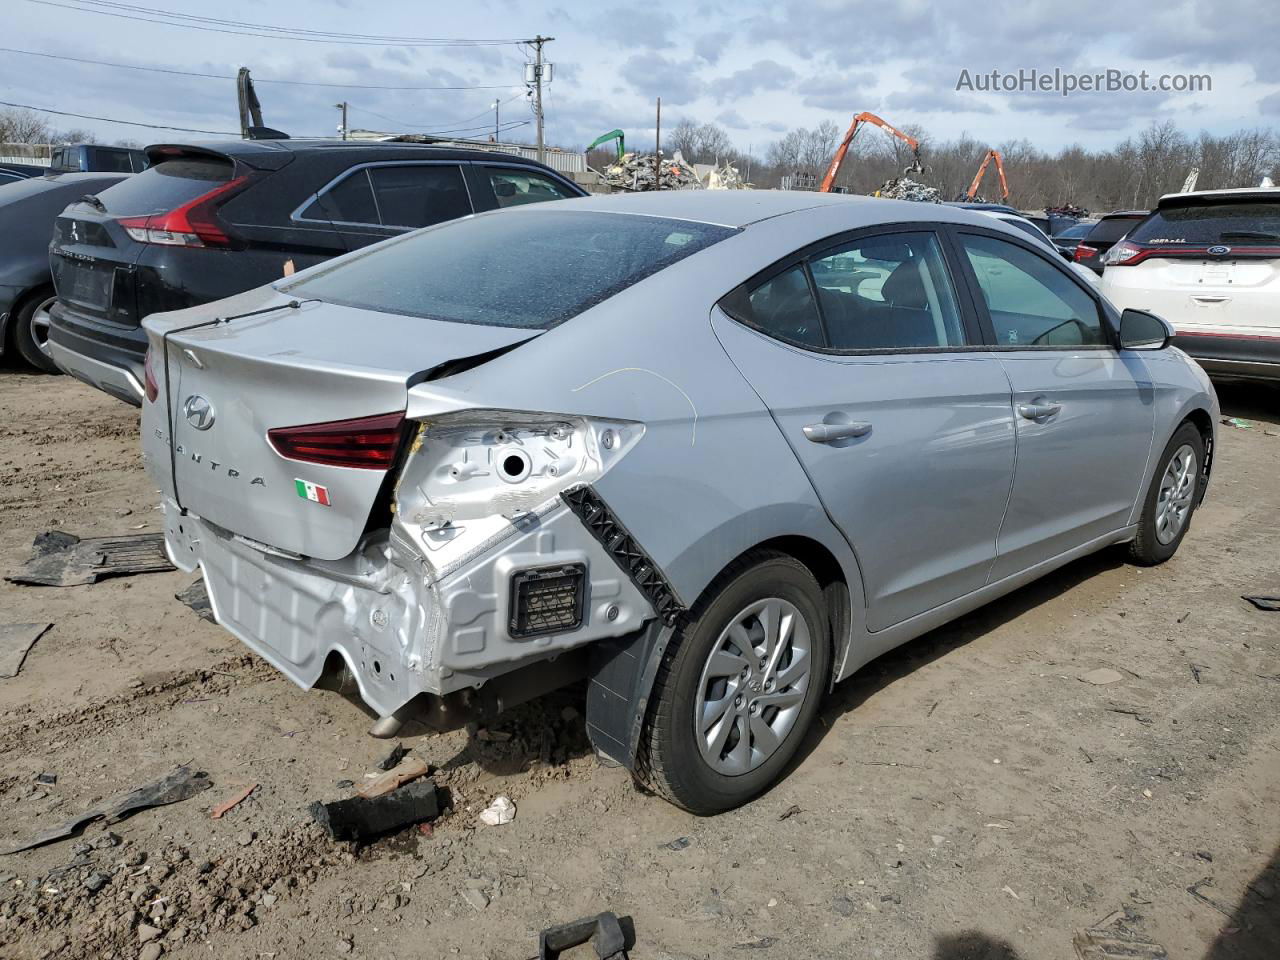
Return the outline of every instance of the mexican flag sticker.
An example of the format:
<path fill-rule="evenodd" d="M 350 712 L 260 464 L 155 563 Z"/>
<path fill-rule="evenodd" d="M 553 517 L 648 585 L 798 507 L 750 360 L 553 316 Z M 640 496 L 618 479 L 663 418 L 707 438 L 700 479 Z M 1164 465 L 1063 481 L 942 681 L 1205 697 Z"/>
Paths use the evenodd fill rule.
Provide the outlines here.
<path fill-rule="evenodd" d="M 299 497 L 326 506 L 331 506 L 328 492 L 326 487 L 299 479 L 295 479 L 295 488 Z"/>

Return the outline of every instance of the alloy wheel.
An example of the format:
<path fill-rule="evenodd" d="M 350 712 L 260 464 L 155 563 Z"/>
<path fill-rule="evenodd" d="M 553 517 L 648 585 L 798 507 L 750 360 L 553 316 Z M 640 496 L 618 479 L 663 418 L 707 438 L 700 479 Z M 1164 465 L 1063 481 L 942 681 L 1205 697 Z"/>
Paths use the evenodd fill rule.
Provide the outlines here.
<path fill-rule="evenodd" d="M 51 316 L 50 311 L 56 301 L 56 297 L 49 297 L 37 305 L 30 318 L 30 329 L 32 340 L 44 356 L 50 356 L 48 340 Z"/>
<path fill-rule="evenodd" d="M 812 673 L 813 638 L 806 619 L 794 604 L 779 598 L 768 598 L 752 603 L 732 618 L 715 643 L 700 677 L 695 706 L 695 736 L 703 759 L 717 772 L 731 777 L 746 774 L 767 761 L 782 746 L 800 714 Z"/>
<path fill-rule="evenodd" d="M 1157 539 L 1161 544 L 1169 544 L 1179 535 L 1186 522 L 1191 510 L 1198 474 L 1198 462 L 1195 452 L 1189 444 L 1182 444 L 1172 456 L 1160 481 L 1155 514 L 1155 531 Z"/>

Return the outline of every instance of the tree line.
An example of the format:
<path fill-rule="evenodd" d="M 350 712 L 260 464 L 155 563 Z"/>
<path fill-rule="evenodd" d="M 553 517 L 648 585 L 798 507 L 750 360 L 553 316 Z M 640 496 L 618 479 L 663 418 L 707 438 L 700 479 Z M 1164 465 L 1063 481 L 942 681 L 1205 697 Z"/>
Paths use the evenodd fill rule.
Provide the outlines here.
<path fill-rule="evenodd" d="M 1171 121 L 1157 122 L 1108 149 L 1087 149 L 1076 144 L 1051 152 L 1040 149 L 1024 138 L 989 144 L 966 134 L 954 140 L 936 140 L 916 125 L 901 128 L 920 141 L 924 173 L 909 176 L 939 189 L 945 199 L 953 199 L 966 191 L 986 152 L 993 147 L 1002 153 L 1010 191 L 1008 203 L 1020 209 L 1034 210 L 1071 203 L 1096 211 L 1151 208 L 1162 194 L 1180 191 L 1189 174 L 1198 168 L 1196 189 L 1258 186 L 1264 176 L 1280 184 L 1280 134 L 1269 128 L 1244 129 L 1222 135 L 1185 133 Z M 689 163 L 734 163 L 756 188 L 780 187 L 784 176 L 800 173 L 822 176 L 845 131 L 829 120 L 811 128 L 795 128 L 767 146 L 761 155 L 752 156 L 736 148 L 726 130 L 715 124 L 683 119 L 664 136 L 663 152 L 679 150 Z M 860 130 L 843 165 L 837 184 L 854 193 L 869 194 L 891 178 L 900 176 L 913 159 L 909 145 L 873 126 Z M 999 187 L 994 165 L 990 165 L 979 191 L 986 199 L 998 199 Z"/>

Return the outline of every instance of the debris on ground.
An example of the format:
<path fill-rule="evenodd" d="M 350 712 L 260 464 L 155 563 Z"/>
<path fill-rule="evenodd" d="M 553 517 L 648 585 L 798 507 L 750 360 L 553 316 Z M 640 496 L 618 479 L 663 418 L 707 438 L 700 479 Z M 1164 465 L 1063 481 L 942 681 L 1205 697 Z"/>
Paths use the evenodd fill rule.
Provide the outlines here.
<path fill-rule="evenodd" d="M 397 743 L 385 757 L 376 764 L 377 769 L 384 771 L 389 771 L 396 767 L 407 755 L 409 751 L 402 744 Z"/>
<path fill-rule="evenodd" d="M 1267 612 L 1276 612 L 1280 611 L 1280 596 L 1243 596 L 1244 599 L 1258 609 Z M 3 676 L 2 670 L 0 676 Z"/>
<path fill-rule="evenodd" d="M 1073 945 L 1079 960 L 1165 960 L 1168 956 L 1166 949 L 1160 944 L 1120 931 L 1091 928 L 1078 932 L 1073 939 Z"/>
<path fill-rule="evenodd" d="M 659 844 L 659 847 L 676 851 L 680 851 L 686 849 L 692 842 L 692 838 L 685 836 L 681 836 L 667 843 Z"/>
<path fill-rule="evenodd" d="M 1255 426 L 1254 422 L 1243 418 L 1235 417 L 1223 417 L 1220 422 L 1225 425 L 1231 426 L 1240 429 L 1252 430 Z"/>
<path fill-rule="evenodd" d="M 1233 916 L 1232 911 L 1227 907 L 1206 895 L 1200 889 L 1204 887 L 1213 887 L 1213 877 L 1206 877 L 1187 887 L 1186 891 L 1197 900 L 1211 907 L 1229 918 Z"/>
<path fill-rule="evenodd" d="M 222 803 L 214 807 L 211 813 L 211 819 L 220 819 L 228 812 L 237 806 L 251 795 L 258 787 L 258 783 L 254 783 L 247 786 Z"/>
<path fill-rule="evenodd" d="M 188 766 L 179 766 L 161 779 L 118 795 L 98 807 L 84 812 L 61 824 L 2 851 L 0 855 L 12 854 L 69 837 L 86 824 L 98 819 L 104 819 L 108 823 L 114 823 L 133 813 L 144 809 L 171 804 L 185 800 L 213 786 L 205 772 L 193 772 Z"/>
<path fill-rule="evenodd" d="M 1096 685 L 1104 685 L 1114 683 L 1124 679 L 1123 674 L 1111 668 L 1098 668 L 1083 674 L 1079 678 L 1081 681 Z"/>
<path fill-rule="evenodd" d="M 777 817 L 778 821 L 784 821 L 797 815 L 802 812 L 801 808 L 797 805 L 793 804 Z"/>
<path fill-rule="evenodd" d="M 56 774 L 43 772 L 36 775 L 35 780 L 36 783 L 44 785 L 56 785 L 58 779 Z"/>
<path fill-rule="evenodd" d="M 409 757 L 399 762 L 395 767 L 364 782 L 357 790 L 360 797 L 371 799 L 385 795 L 398 788 L 429 773 L 430 767 L 425 761 L 415 757 Z"/>
<path fill-rule="evenodd" d="M 308 806 L 308 811 L 333 840 L 362 842 L 401 828 L 435 818 L 440 811 L 435 782 L 428 779 L 413 782 L 382 796 L 371 798 L 359 796 L 327 803 L 317 801 Z"/>
<path fill-rule="evenodd" d="M 589 943 L 593 945 L 596 957 L 602 960 L 624 957 L 625 951 L 634 947 L 634 926 L 630 917 L 620 918 L 612 912 L 603 912 L 597 915 L 545 929 L 540 933 L 538 960 L 557 960 L 565 950 Z"/>
<path fill-rule="evenodd" d="M 603 180 L 606 184 L 619 189 L 634 191 L 645 191 L 659 188 L 655 174 L 654 155 L 631 152 L 624 155 L 604 170 Z M 672 157 L 662 159 L 660 167 L 661 184 L 659 189 L 701 189 L 702 185 L 694 169 L 678 153 Z"/>
<path fill-rule="evenodd" d="M 5 578 L 13 583 L 31 585 L 67 586 L 93 584 L 102 578 L 152 572 L 164 572 L 176 569 L 166 556 L 164 533 L 144 533 L 110 537 L 83 538 L 60 531 L 49 531 L 38 535 L 33 542 L 33 553 L 24 567 Z"/>
<path fill-rule="evenodd" d="M 201 618 L 211 623 L 216 622 L 211 603 L 204 580 L 199 579 L 180 592 L 175 594 L 175 598 L 186 605 Z"/>
<path fill-rule="evenodd" d="M 480 813 L 479 818 L 482 823 L 491 826 L 507 824 L 514 820 L 516 813 L 516 808 L 514 804 L 508 797 L 500 795 L 484 810 Z"/>
<path fill-rule="evenodd" d="M 874 195 L 884 198 L 934 203 L 941 203 L 941 193 L 938 189 L 924 184 L 904 176 L 899 178 L 891 178 L 885 181 Z"/>
<path fill-rule="evenodd" d="M 0 680 L 16 677 L 20 671 L 27 654 L 36 641 L 48 630 L 52 627 L 51 623 L 23 623 L 19 624 L 0 624 Z"/>

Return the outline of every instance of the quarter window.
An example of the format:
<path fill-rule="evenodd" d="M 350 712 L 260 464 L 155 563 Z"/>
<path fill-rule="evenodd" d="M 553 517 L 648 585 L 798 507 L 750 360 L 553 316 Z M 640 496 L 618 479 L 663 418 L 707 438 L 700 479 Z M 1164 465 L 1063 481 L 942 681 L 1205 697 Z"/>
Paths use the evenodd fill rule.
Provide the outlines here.
<path fill-rule="evenodd" d="M 303 217 L 310 219 L 329 219 L 338 223 L 379 224 L 379 218 L 366 170 L 361 169 L 344 178 L 324 193 L 303 212 Z"/>
<path fill-rule="evenodd" d="M 559 199 L 565 199 L 578 196 L 565 186 L 543 175 L 526 171 L 489 169 L 488 174 L 499 207 L 506 207 Z"/>
<path fill-rule="evenodd" d="M 751 323 L 766 333 L 788 342 L 821 348 L 826 346 L 819 316 L 803 265 L 796 265 L 755 287 L 746 297 L 745 309 Z"/>
<path fill-rule="evenodd" d="M 958 346 L 964 343 L 957 302 L 935 235 L 922 232 L 884 235 L 855 240 L 813 259 L 810 263 L 830 347 L 837 350 L 901 349 Z"/>
<path fill-rule="evenodd" d="M 991 317 L 997 344 L 1006 347 L 1050 347 L 1103 346 L 1108 344 L 1096 302 L 1065 273 L 1036 254 L 1007 241 L 964 233 L 961 239 Z"/>

